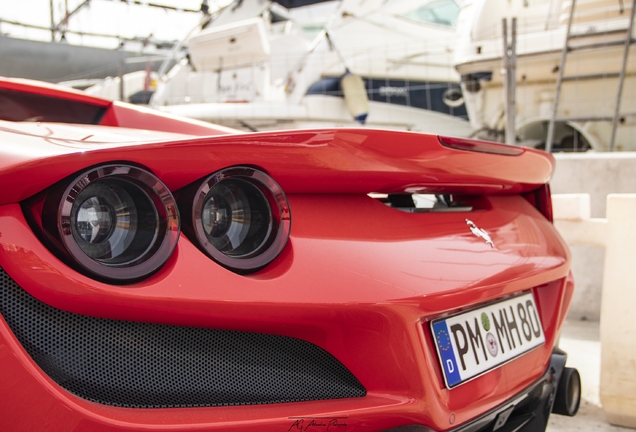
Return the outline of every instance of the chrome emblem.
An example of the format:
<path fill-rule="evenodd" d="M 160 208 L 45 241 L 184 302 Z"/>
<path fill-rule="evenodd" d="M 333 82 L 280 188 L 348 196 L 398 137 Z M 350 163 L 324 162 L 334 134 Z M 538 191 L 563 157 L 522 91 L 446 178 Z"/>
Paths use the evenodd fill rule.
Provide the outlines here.
<path fill-rule="evenodd" d="M 483 239 L 485 242 L 493 248 L 495 247 L 493 242 L 488 233 L 483 229 L 477 227 L 471 220 L 467 219 L 465 219 L 466 223 L 469 227 L 472 233 L 476 236 Z"/>

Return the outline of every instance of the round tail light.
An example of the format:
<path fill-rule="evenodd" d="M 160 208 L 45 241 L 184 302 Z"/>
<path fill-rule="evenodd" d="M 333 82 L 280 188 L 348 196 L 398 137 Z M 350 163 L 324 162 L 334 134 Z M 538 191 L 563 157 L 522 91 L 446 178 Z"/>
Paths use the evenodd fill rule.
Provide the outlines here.
<path fill-rule="evenodd" d="M 94 168 L 81 174 L 72 180 L 61 194 L 47 199 L 45 209 L 56 205 L 51 200 L 57 200 L 57 218 L 55 226 L 56 236 L 64 251 L 80 269 L 97 278 L 115 282 L 131 282 L 146 277 L 161 267 L 171 255 L 176 245 L 180 231 L 178 210 L 173 196 L 163 183 L 148 171 L 129 165 L 107 165 Z"/>
<path fill-rule="evenodd" d="M 202 182 L 193 194 L 187 194 L 182 206 L 191 206 L 186 213 L 190 214 L 191 229 L 197 243 L 211 258 L 228 268 L 242 272 L 255 271 L 265 266 L 277 257 L 284 247 L 289 237 L 291 222 L 289 206 L 286 197 L 279 185 L 269 176 L 263 172 L 249 167 L 233 167 L 216 172 Z"/>

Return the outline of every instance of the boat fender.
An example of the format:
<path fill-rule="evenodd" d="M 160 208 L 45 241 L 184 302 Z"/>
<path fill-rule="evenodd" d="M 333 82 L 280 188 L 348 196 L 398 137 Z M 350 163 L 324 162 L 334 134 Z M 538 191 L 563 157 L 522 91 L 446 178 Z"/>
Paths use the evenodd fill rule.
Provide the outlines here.
<path fill-rule="evenodd" d="M 456 88 L 448 88 L 443 94 L 442 98 L 445 105 L 452 108 L 457 108 L 464 104 L 464 99 L 460 89 Z"/>
<path fill-rule="evenodd" d="M 360 123 L 364 124 L 368 115 L 369 109 L 369 102 L 365 84 L 361 76 L 353 74 L 347 71 L 341 79 L 341 88 L 343 92 L 345 101 L 348 109 L 353 118 Z"/>

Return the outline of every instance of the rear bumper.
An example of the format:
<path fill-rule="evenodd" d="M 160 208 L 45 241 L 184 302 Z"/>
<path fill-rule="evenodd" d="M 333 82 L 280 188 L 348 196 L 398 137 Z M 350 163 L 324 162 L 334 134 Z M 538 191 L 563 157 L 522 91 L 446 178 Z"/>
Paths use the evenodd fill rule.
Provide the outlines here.
<path fill-rule="evenodd" d="M 557 391 L 559 380 L 564 369 L 567 357 L 566 353 L 556 348 L 551 357 L 549 366 L 544 375 L 531 386 L 520 394 L 479 418 L 453 431 L 456 432 L 475 432 L 495 430 L 502 432 L 509 432 L 521 430 L 534 431 L 543 431 L 547 426 L 548 419 L 552 409 Z"/>
<path fill-rule="evenodd" d="M 111 430 L 161 430 L 179 425 L 182 430 L 242 430 L 255 426 L 262 430 L 321 430 L 317 428 L 304 429 L 311 424 L 317 424 L 326 418 L 350 430 L 385 430 L 396 424 L 415 424 L 426 421 L 432 416 L 445 416 L 451 424 L 457 424 L 467 417 L 467 411 L 475 412 L 479 416 L 451 431 L 456 432 L 473 432 L 492 431 L 495 424 L 500 424 L 499 430 L 504 432 L 517 430 L 544 431 L 554 402 L 557 386 L 565 364 L 566 354 L 557 350 L 553 351 L 538 378 L 527 384 L 525 389 L 483 414 L 475 406 L 483 399 L 476 395 L 493 384 L 492 390 L 500 395 L 499 387 L 520 370 L 529 371 L 527 365 L 536 363 L 541 356 L 539 350 L 502 367 L 479 379 L 451 391 L 442 390 L 436 399 L 431 399 L 432 393 L 428 396 L 410 397 L 410 391 L 388 394 L 372 388 L 365 397 L 245 406 L 166 409 L 135 409 L 110 406 L 92 402 L 75 396 L 62 388 L 43 372 L 15 337 L 4 320 L 0 317 L 0 368 L 5 379 L 0 389 L 0 398 L 7 401 L 0 413 L 16 429 L 42 426 L 47 423 L 49 417 L 56 418 L 56 423 L 64 428 L 83 425 L 87 431 L 97 426 Z M 457 390 L 471 396 L 458 407 L 445 407 L 438 405 L 445 397 L 451 397 L 450 405 L 458 396 Z M 404 432 L 413 430 L 418 431 L 447 430 L 422 426 L 410 426 L 390 430 Z M 429 373 L 420 377 L 432 381 L 434 366 Z M 413 371 L 402 370 L 404 374 L 414 377 Z M 430 410 L 437 404 L 439 411 Z M 189 420 L 187 425 L 182 423 L 185 419 Z"/>
<path fill-rule="evenodd" d="M 550 364 L 544 375 L 524 391 L 478 418 L 451 431 L 454 432 L 489 432 L 544 431 L 556 397 L 559 380 L 564 370 L 567 357 L 566 353 L 556 348 L 550 359 Z M 387 432 L 433 432 L 425 426 L 413 425 L 384 430 Z"/>
<path fill-rule="evenodd" d="M 124 287 L 107 285 L 82 276 L 58 261 L 37 239 L 26 222 L 19 205 L 0 206 L 0 265 L 14 282 L 40 302 L 67 313 L 106 320 L 136 322 L 158 325 L 251 332 L 294 338 L 316 345 L 336 358 L 367 390 L 365 397 L 274 403 L 266 405 L 165 408 L 134 408 L 96 403 L 66 391 L 38 366 L 4 320 L 0 317 L 0 368 L 2 372 L 0 416 L 10 430 L 41 429 L 53 421 L 56 429 L 83 430 L 248 430 L 293 430 L 292 425 L 328 418 L 347 425 L 347 430 L 377 431 L 404 425 L 423 424 L 437 430 L 448 430 L 478 418 L 536 383 L 549 367 L 551 355 L 573 291 L 573 281 L 568 276 L 569 255 L 552 226 L 522 198 L 491 198 L 494 209 L 480 212 L 481 225 L 495 233 L 496 250 L 470 233 L 461 214 L 413 215 L 393 210 L 366 197 L 294 196 L 295 231 L 285 251 L 268 270 L 246 278 L 216 266 L 183 236 L 168 264 L 146 281 Z M 546 335 L 546 344 L 470 382 L 450 390 L 445 387 L 429 324 L 431 320 L 523 291 L 533 291 Z M 339 212 L 316 215 L 315 208 L 339 208 Z M 336 214 L 353 223 L 341 224 L 325 219 Z M 127 336 L 120 341 L 138 341 Z"/>

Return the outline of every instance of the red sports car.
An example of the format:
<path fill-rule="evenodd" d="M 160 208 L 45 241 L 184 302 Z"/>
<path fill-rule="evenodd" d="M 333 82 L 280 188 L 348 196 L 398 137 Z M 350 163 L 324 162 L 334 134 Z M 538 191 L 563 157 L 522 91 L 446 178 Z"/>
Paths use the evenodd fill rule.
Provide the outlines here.
<path fill-rule="evenodd" d="M 531 149 L 417 133 L 361 129 L 329 129 L 246 134 L 34 82 L 0 79 L 0 423 L 5 430 L 220 430 L 323 431 L 544 431 L 550 411 L 574 416 L 579 404 L 580 384 L 576 370 L 565 367 L 566 355 L 555 346 L 574 290 L 568 249 L 552 225 L 549 181 L 555 162 L 549 154 Z"/>

